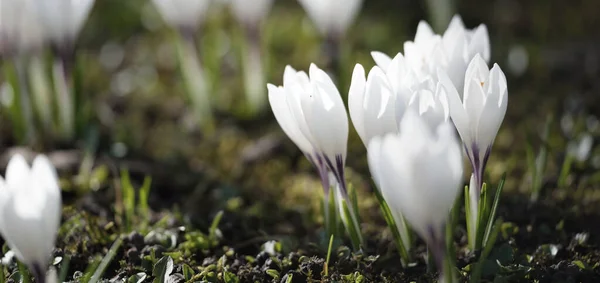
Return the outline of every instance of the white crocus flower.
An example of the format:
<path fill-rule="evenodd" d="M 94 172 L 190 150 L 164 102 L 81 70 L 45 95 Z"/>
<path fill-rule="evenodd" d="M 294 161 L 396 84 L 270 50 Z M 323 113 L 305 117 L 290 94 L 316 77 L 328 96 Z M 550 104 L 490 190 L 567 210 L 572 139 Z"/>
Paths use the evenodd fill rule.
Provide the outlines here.
<path fill-rule="evenodd" d="M 438 267 L 442 268 L 441 264 L 445 255 L 445 224 L 456 198 L 460 192 L 463 170 L 460 145 L 454 133 L 451 123 L 447 122 L 440 125 L 434 131 L 430 131 L 426 121 L 413 110 L 408 109 L 402 121 L 399 134 L 389 134 L 382 138 L 374 138 L 370 143 L 368 149 L 369 166 L 372 174 L 391 210 L 403 216 L 411 226 L 426 242 L 433 253 Z"/>
<path fill-rule="evenodd" d="M 10 248 L 21 262 L 26 263 L 38 279 L 45 277 L 45 271 L 55 243 L 57 231 L 60 225 L 61 209 L 61 198 L 57 175 L 53 166 L 45 156 L 41 155 L 34 159 L 31 169 L 22 155 L 14 155 L 9 162 L 6 171 L 5 180 L 0 180 L 0 232 Z"/>
<path fill-rule="evenodd" d="M 506 78 L 500 67 L 495 63 L 491 71 L 484 60 L 480 55 L 476 55 L 470 63 L 466 72 L 464 96 L 459 95 L 450 79 L 443 70 L 438 70 L 438 76 L 447 93 L 451 117 L 462 140 L 473 169 L 477 192 L 481 189 L 484 170 L 495 138 L 504 118 L 507 109 L 508 93 Z"/>
<path fill-rule="evenodd" d="M 233 14 L 240 23 L 247 25 L 255 25 L 265 18 L 270 10 L 273 4 L 273 0 L 254 0 L 250 1 L 246 0 L 229 0 L 230 4 Z"/>
<path fill-rule="evenodd" d="M 63 48 L 71 46 L 75 40 L 83 26 L 96 0 L 34 0 L 37 6 L 37 11 L 43 25 L 45 34 L 50 41 L 57 46 Z"/>
<path fill-rule="evenodd" d="M 343 101 L 339 92 L 335 85 L 327 73 L 320 69 L 312 63 L 309 70 L 310 81 L 309 89 L 304 91 L 301 95 L 301 105 L 308 128 L 304 129 L 305 134 L 312 137 L 313 144 L 322 154 L 330 170 L 333 172 L 345 193 L 346 189 L 346 183 L 344 179 L 344 169 L 347 150 L 347 143 L 349 128 L 347 114 Z"/>
<path fill-rule="evenodd" d="M 212 0 L 152 0 L 165 22 L 169 25 L 175 28 L 187 30 L 195 30 L 201 22 L 206 16 Z"/>
<path fill-rule="evenodd" d="M 397 111 L 404 112 L 404 109 L 396 109 L 396 97 L 385 73 L 377 66 L 373 67 L 366 78 L 364 69 L 361 64 L 357 64 L 354 69 L 348 99 L 349 110 L 353 125 L 366 147 L 374 136 L 381 136 L 387 133 L 397 132 L 397 120 L 396 122 Z"/>
<path fill-rule="evenodd" d="M 347 148 L 348 128 L 347 114 L 339 92 L 327 74 L 312 63 L 310 70 L 310 77 L 303 71 L 298 72 L 291 67 L 286 67 L 284 74 L 284 85 L 279 87 L 269 84 L 268 87 L 270 104 L 277 121 L 287 135 L 319 170 L 325 191 L 329 189 L 327 170 L 332 171 L 341 184 L 343 177 L 343 169 L 345 162 Z"/>
<path fill-rule="evenodd" d="M 295 143 L 318 170 L 325 193 L 325 203 L 328 204 L 329 189 L 331 184 L 335 185 L 340 190 L 345 202 L 350 208 L 350 215 L 352 223 L 344 222 L 352 238 L 357 240 L 360 245 L 362 238 L 357 230 L 351 231 L 348 227 L 352 226 L 358 229 L 357 218 L 354 214 L 348 196 L 344 170 L 347 151 L 348 127 L 347 113 L 340 94 L 330 77 L 315 65 L 311 64 L 308 75 L 303 71 L 298 72 L 289 66 L 285 69 L 283 86 L 279 87 L 269 84 L 268 88 L 270 105 L 277 121 L 286 134 Z M 335 184 L 329 180 L 329 173 L 332 173 L 336 180 Z"/>
<path fill-rule="evenodd" d="M 359 12 L 361 8 L 363 0 L 298 0 L 303 7 L 322 35 L 338 37 L 344 34 Z"/>

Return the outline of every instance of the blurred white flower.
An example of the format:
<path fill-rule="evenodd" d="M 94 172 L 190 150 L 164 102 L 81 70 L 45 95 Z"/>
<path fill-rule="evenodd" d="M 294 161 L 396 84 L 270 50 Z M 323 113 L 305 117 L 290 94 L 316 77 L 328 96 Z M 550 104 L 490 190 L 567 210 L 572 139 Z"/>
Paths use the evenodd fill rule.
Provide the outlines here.
<path fill-rule="evenodd" d="M 507 109 L 508 91 L 506 78 L 500 67 L 495 63 L 491 71 L 482 57 L 478 53 L 470 63 L 466 72 L 464 96 L 459 94 L 448 76 L 443 70 L 438 69 L 438 78 L 448 94 L 448 99 L 450 114 L 464 144 L 465 149 L 473 168 L 475 183 L 479 192 L 483 182 L 483 173 L 495 138 L 504 118 Z"/>
<path fill-rule="evenodd" d="M 43 25 L 46 38 L 58 46 L 71 45 L 78 35 L 84 24 L 96 0 L 34 0 L 40 20 Z"/>
<path fill-rule="evenodd" d="M 273 0 L 254 0 L 250 1 L 246 0 L 229 0 L 230 4 L 233 14 L 240 23 L 247 25 L 255 25 L 265 18 L 270 10 L 273 4 Z"/>
<path fill-rule="evenodd" d="M 34 0 L 2 0 L 0 4 L 0 54 L 11 56 L 20 53 L 28 52 L 42 45 L 44 40 L 42 29 L 37 17 Z"/>
<path fill-rule="evenodd" d="M 430 131 L 426 121 L 413 110 L 409 108 L 401 122 L 399 134 L 389 134 L 383 137 L 375 137 L 368 146 L 368 160 L 370 171 L 384 198 L 393 212 L 404 216 L 413 228 L 427 243 L 434 253 L 438 265 L 444 254 L 445 231 L 444 227 L 450 211 L 460 191 L 463 171 L 461 148 L 450 122 L 441 123 L 434 131 Z"/>
<path fill-rule="evenodd" d="M 364 69 L 361 64 L 357 64 L 354 69 L 348 99 L 348 106 L 353 125 L 366 147 L 374 136 L 381 136 L 387 133 L 392 133 L 397 132 L 397 111 L 404 111 L 404 109 L 396 109 L 396 97 L 385 73 L 377 66 L 373 67 L 366 78 Z"/>
<path fill-rule="evenodd" d="M 298 0 L 305 10 L 322 35 L 329 36 L 334 36 L 338 37 L 344 34 L 359 12 L 361 8 L 363 0 Z"/>
<path fill-rule="evenodd" d="M 210 6 L 212 0 L 152 0 L 157 8 L 163 19 L 167 24 L 175 28 L 184 29 L 195 30 L 198 26 L 205 18 Z"/>
<path fill-rule="evenodd" d="M 31 169 L 22 155 L 16 155 L 11 158 L 6 169 L 5 180 L 0 179 L 0 232 L 11 250 L 15 252 L 16 257 L 22 262 L 28 265 L 36 277 L 45 276 L 45 271 L 55 243 L 57 231 L 60 225 L 61 211 L 61 197 L 57 174 L 53 166 L 45 156 L 42 155 L 35 157 Z"/>
<path fill-rule="evenodd" d="M 325 189 L 329 189 L 327 170 L 332 171 L 345 190 L 345 183 L 343 170 L 347 151 L 348 125 L 347 113 L 339 92 L 329 76 L 315 65 L 311 64 L 309 72 L 310 76 L 302 71 L 298 72 L 288 65 L 285 70 L 283 86 L 278 87 L 268 83 L 269 101 L 276 119 L 283 130 L 318 169 Z"/>

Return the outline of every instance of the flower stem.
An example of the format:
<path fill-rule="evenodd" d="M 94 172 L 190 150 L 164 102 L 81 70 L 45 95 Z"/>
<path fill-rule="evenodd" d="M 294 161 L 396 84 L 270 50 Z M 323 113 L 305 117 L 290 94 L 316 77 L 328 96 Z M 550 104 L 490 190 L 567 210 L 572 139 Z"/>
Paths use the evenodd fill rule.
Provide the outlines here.
<path fill-rule="evenodd" d="M 177 42 L 178 56 L 181 70 L 188 93 L 188 98 L 193 106 L 194 115 L 198 120 L 203 129 L 206 133 L 211 134 L 214 130 L 214 124 L 209 95 L 209 88 L 201 62 L 196 50 L 195 36 L 189 32 L 183 31 L 180 33 L 181 37 Z"/>
<path fill-rule="evenodd" d="M 250 110 L 250 114 L 255 115 L 264 109 L 267 103 L 267 97 L 265 91 L 265 82 L 262 58 L 261 53 L 261 34 L 258 25 L 254 25 L 245 27 L 246 49 L 245 47 L 242 54 L 243 62 L 244 81 L 247 105 Z"/>

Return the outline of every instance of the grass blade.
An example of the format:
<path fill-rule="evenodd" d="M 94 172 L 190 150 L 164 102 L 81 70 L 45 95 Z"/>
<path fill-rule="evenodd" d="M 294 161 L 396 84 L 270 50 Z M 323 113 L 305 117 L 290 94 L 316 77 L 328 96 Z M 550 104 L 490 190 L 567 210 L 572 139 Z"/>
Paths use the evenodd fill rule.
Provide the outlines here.
<path fill-rule="evenodd" d="M 88 282 L 89 283 L 96 283 L 101 277 L 112 260 L 116 255 L 118 250 L 120 247 L 122 243 L 123 239 L 120 237 L 118 237 L 109 250 L 96 269 L 94 273 Z"/>
<path fill-rule="evenodd" d="M 493 224 L 495 220 L 496 213 L 500 198 L 502 193 L 506 178 L 506 172 L 502 177 L 499 183 L 494 197 L 492 206 L 491 208 L 489 217 L 487 221 L 487 224 L 484 235 L 483 240 L 484 247 L 488 245 L 489 238 L 492 231 Z"/>

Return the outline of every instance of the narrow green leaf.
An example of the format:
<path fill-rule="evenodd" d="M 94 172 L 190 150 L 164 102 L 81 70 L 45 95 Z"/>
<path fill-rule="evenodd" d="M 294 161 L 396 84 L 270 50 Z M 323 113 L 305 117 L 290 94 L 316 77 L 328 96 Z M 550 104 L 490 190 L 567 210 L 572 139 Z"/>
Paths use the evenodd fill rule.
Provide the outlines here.
<path fill-rule="evenodd" d="M 183 264 L 182 267 L 184 279 L 187 281 L 191 280 L 195 274 L 194 270 L 188 265 L 187 264 Z"/>
<path fill-rule="evenodd" d="M 331 235 L 330 237 L 327 254 L 324 270 L 325 276 L 328 276 L 328 271 L 331 254 L 333 247 L 333 245 L 334 235 Z"/>
<path fill-rule="evenodd" d="M 217 239 L 217 232 L 218 226 L 222 218 L 224 213 L 223 211 L 219 211 L 214 218 L 209 229 L 209 238 L 214 241 L 218 240 Z"/>
<path fill-rule="evenodd" d="M 476 240 L 474 236 L 474 229 L 472 221 L 472 214 L 470 202 L 469 186 L 467 185 L 464 189 L 465 212 L 467 232 L 468 244 L 468 245 L 472 252 L 473 251 L 475 250 L 475 242 Z"/>
<path fill-rule="evenodd" d="M 401 264 L 405 267 L 411 261 L 408 251 L 411 247 L 405 247 L 404 242 L 401 235 L 399 231 L 399 227 L 395 220 L 387 203 L 383 197 L 380 191 L 375 187 L 375 195 L 379 203 L 384 219 L 391 231 L 394 239 L 395 244 L 399 252 L 401 259 Z M 402 229 L 406 229 L 408 235 L 410 235 L 410 232 L 406 226 Z M 411 242 L 409 238 L 408 240 L 409 244 Z"/>
<path fill-rule="evenodd" d="M 99 280 L 114 257 L 116 256 L 117 252 L 120 247 L 122 243 L 122 237 L 118 237 L 109 250 L 96 269 L 89 282 L 87 283 L 95 283 Z"/>
<path fill-rule="evenodd" d="M 495 222 L 487 244 L 484 246 L 477 263 L 474 266 L 473 271 L 471 274 L 470 283 L 477 283 L 481 282 L 481 276 L 485 261 L 487 259 L 493 248 L 502 225 L 503 221 L 500 217 Z"/>
<path fill-rule="evenodd" d="M 491 209 L 490 214 L 487 221 L 487 225 L 485 231 L 483 239 L 483 245 L 486 246 L 490 243 L 488 243 L 493 224 L 495 221 L 496 213 L 503 189 L 505 183 L 506 177 L 506 172 L 502 177 L 499 183 L 494 197 L 493 202 Z"/>
<path fill-rule="evenodd" d="M 278 271 L 274 269 L 269 269 L 265 271 L 267 272 L 266 273 L 270 276 L 276 280 L 278 280 L 280 275 Z"/>

